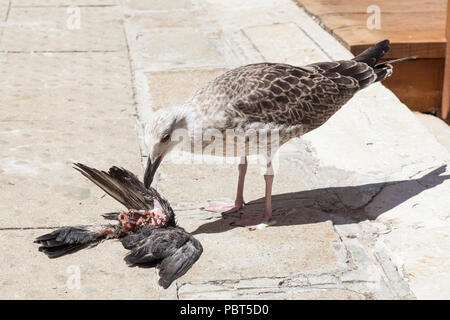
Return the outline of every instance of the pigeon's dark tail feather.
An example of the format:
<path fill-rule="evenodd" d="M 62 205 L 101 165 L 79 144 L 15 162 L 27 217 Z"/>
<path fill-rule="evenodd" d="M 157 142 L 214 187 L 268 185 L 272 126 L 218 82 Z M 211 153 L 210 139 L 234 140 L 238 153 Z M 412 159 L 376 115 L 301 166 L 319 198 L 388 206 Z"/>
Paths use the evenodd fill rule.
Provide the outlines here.
<path fill-rule="evenodd" d="M 143 184 L 134 174 L 127 170 L 120 168 L 114 166 L 110 168 L 108 172 L 95 169 L 80 163 L 74 163 L 74 168 L 102 189 L 112 197 L 124 205 L 125 207 L 138 210 L 143 209 L 145 210 L 153 208 L 153 202 L 152 197 L 154 190 L 147 190 Z"/>
<path fill-rule="evenodd" d="M 363 62 L 367 64 L 372 67 L 374 67 L 379 60 L 390 50 L 390 44 L 389 40 L 384 40 L 373 46 L 367 49 L 353 59 L 354 60 L 359 62 Z"/>
<path fill-rule="evenodd" d="M 79 250 L 89 246 L 94 246 L 104 239 L 107 238 L 117 238 L 120 233 L 119 226 L 107 225 L 109 226 L 99 226 L 91 227 L 93 226 L 86 227 L 82 226 L 72 227 L 66 227 L 55 230 L 52 232 L 36 238 L 34 242 L 40 244 L 39 250 L 45 253 L 50 258 L 56 258 Z"/>

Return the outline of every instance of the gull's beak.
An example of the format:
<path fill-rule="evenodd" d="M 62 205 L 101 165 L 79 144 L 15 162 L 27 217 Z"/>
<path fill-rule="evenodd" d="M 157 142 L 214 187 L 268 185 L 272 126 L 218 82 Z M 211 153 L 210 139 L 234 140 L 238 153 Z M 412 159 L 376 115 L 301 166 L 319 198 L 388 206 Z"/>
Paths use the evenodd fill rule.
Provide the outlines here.
<path fill-rule="evenodd" d="M 153 180 L 155 174 L 161 162 L 162 158 L 161 156 L 157 157 L 153 163 L 152 162 L 150 156 L 149 156 L 146 169 L 144 175 L 144 184 L 146 188 L 149 188 Z"/>

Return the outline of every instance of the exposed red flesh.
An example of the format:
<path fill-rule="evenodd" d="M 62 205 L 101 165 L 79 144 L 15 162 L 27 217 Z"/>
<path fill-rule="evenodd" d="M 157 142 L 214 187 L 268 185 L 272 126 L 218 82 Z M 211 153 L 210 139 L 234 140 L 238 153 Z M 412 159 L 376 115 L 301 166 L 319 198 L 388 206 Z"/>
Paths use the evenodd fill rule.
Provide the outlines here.
<path fill-rule="evenodd" d="M 119 224 L 120 222 L 125 231 L 134 231 L 138 228 L 144 225 L 152 225 L 157 226 L 164 225 L 167 221 L 167 216 L 154 211 L 155 210 L 149 211 L 141 211 L 129 210 L 128 212 L 124 211 L 118 216 Z"/>

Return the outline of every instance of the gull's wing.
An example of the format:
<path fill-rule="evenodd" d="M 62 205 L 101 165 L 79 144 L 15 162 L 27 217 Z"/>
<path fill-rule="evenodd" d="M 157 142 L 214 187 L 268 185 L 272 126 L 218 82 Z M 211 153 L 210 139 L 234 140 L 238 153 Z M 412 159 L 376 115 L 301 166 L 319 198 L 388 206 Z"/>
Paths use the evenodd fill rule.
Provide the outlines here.
<path fill-rule="evenodd" d="M 142 228 L 140 232 L 126 237 L 122 241 L 123 245 L 128 249 L 132 249 L 131 253 L 125 257 L 125 261 L 130 265 L 150 264 L 151 265 L 157 264 L 160 278 L 159 283 L 163 288 L 168 288 L 173 281 L 185 274 L 198 259 L 202 253 L 203 249 L 199 241 L 181 228 L 177 227 L 159 228 L 157 227 L 147 226 Z"/>
<path fill-rule="evenodd" d="M 194 96 L 198 105 L 205 109 L 209 109 L 216 104 L 218 108 L 225 108 L 232 119 L 241 119 L 241 121 L 271 123 L 278 125 L 303 125 L 309 127 L 316 127 L 323 123 L 354 95 L 362 86 L 372 82 L 376 79 L 373 69 L 363 62 L 351 61 L 344 61 L 328 62 L 301 67 L 275 63 L 266 63 L 254 64 L 242 67 L 229 71 L 209 84 Z M 358 80 L 361 79 L 361 86 Z"/>
<path fill-rule="evenodd" d="M 263 123 L 281 126 L 303 125 L 306 131 L 314 129 L 326 121 L 357 92 L 375 82 L 383 80 L 392 73 L 392 66 L 385 64 L 375 64 L 389 49 L 389 41 L 382 41 L 364 52 L 352 60 L 347 60 L 316 63 L 301 67 L 278 63 L 261 63 L 248 65 L 231 70 L 218 77 L 197 91 L 191 98 L 206 116 L 215 116 L 218 111 L 225 110 L 228 116 L 226 127 L 246 123 Z"/>
<path fill-rule="evenodd" d="M 126 169 L 120 168 L 114 166 L 110 168 L 108 172 L 102 171 L 92 168 L 80 163 L 74 163 L 74 168 L 102 189 L 108 194 L 129 209 L 141 210 L 153 208 L 153 197 L 157 195 L 155 190 L 145 188 L 144 184 L 132 173 Z"/>

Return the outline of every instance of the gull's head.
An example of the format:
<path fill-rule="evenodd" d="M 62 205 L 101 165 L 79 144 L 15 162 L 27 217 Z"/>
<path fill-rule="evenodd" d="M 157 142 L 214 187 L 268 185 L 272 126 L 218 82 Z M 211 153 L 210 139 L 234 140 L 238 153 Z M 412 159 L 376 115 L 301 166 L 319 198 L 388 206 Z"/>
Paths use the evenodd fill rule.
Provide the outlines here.
<path fill-rule="evenodd" d="M 147 165 L 144 176 L 144 185 L 148 188 L 152 182 L 157 169 L 165 155 L 171 151 L 180 140 L 172 139 L 175 130 L 184 129 L 187 127 L 186 120 L 182 108 L 178 107 L 171 107 L 158 110 L 152 116 L 150 120 L 146 123 L 144 133 L 145 142 L 148 152 L 149 152 Z"/>

